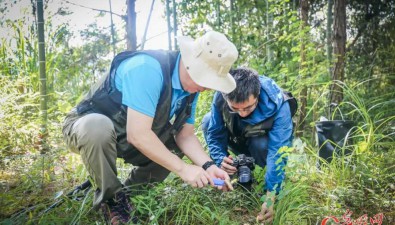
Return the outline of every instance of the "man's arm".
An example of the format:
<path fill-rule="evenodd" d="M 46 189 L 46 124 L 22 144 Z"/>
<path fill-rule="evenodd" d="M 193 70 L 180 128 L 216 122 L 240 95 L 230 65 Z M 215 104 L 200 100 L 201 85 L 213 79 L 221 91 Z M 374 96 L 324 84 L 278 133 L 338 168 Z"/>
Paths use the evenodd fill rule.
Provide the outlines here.
<path fill-rule="evenodd" d="M 138 112 L 132 109 L 128 108 L 127 123 L 127 139 L 129 143 L 133 145 L 143 154 L 152 160 L 170 171 L 175 173 L 182 178 L 185 182 L 194 187 L 202 187 L 206 186 L 211 178 L 209 174 L 200 167 L 193 165 L 188 165 L 176 155 L 170 152 L 151 129 L 153 121 L 153 118 Z"/>
<path fill-rule="evenodd" d="M 274 191 L 278 192 L 281 188 L 281 184 L 285 177 L 284 169 L 286 162 L 286 158 L 283 158 L 277 165 L 276 162 L 282 155 L 277 153 L 279 149 L 284 146 L 292 147 L 292 134 L 293 128 L 292 119 L 290 113 L 289 104 L 284 103 L 281 107 L 275 118 L 272 129 L 269 131 L 268 136 L 269 141 L 268 142 L 267 168 L 265 176 L 266 186 L 268 191 Z"/>
<path fill-rule="evenodd" d="M 175 139 L 177 144 L 183 152 L 194 164 L 198 166 L 202 169 L 201 166 L 206 162 L 211 160 L 210 158 L 204 150 L 194 132 L 194 126 L 191 124 L 185 124 L 179 133 L 177 134 Z M 213 182 L 212 178 L 220 178 L 224 180 L 228 180 L 230 179 L 227 173 L 216 166 L 217 165 L 211 165 L 207 170 L 211 178 L 209 180 L 213 186 Z"/>
<path fill-rule="evenodd" d="M 279 192 L 281 188 L 281 185 L 285 177 L 284 168 L 286 163 L 286 159 L 284 157 L 278 164 L 274 163 L 282 156 L 278 152 L 279 149 L 284 146 L 292 146 L 292 131 L 293 127 L 292 120 L 290 113 L 289 104 L 283 104 L 276 116 L 271 131 L 269 131 L 268 155 L 267 158 L 267 168 L 265 178 L 267 191 L 266 195 L 266 201 L 262 204 L 261 211 L 258 215 L 257 218 L 258 221 L 271 222 L 274 218 L 274 211 L 273 207 L 275 200 L 275 194 Z M 276 168 L 279 167 L 279 170 Z"/>
<path fill-rule="evenodd" d="M 185 163 L 174 154 L 170 152 L 151 129 L 153 121 L 153 118 L 143 114 L 128 107 L 127 120 L 127 138 L 128 142 L 136 147 L 139 151 L 152 160 L 157 163 L 161 165 L 170 171 L 174 172 L 178 175 L 182 171 Z"/>
<path fill-rule="evenodd" d="M 209 156 L 205 153 L 198 139 L 194 133 L 194 126 L 191 124 L 185 124 L 182 129 L 178 135 L 176 135 L 176 139 L 175 139 L 177 144 L 187 157 L 192 160 L 192 162 L 196 165 L 201 166 L 206 162 L 211 160 Z"/>
<path fill-rule="evenodd" d="M 215 162 L 217 166 L 220 166 L 225 157 L 228 156 L 227 148 L 228 146 L 228 132 L 226 127 L 221 113 L 217 107 L 219 107 L 215 103 L 219 93 L 216 93 L 211 108 L 211 115 L 209 125 L 207 129 L 207 133 L 206 140 L 211 157 Z"/>

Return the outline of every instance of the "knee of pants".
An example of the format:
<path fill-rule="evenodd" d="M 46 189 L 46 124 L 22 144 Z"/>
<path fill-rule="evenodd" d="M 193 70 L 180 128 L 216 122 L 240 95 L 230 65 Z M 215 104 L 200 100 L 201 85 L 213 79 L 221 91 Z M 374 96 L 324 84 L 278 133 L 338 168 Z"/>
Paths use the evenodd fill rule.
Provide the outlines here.
<path fill-rule="evenodd" d="M 266 136 L 262 136 L 258 137 L 253 137 L 249 139 L 248 147 L 249 151 L 257 164 L 262 167 L 266 166 L 266 160 L 268 152 L 268 137 Z"/>
<path fill-rule="evenodd" d="M 203 132 L 204 136 L 206 136 L 208 127 L 209 125 L 211 114 L 211 112 L 209 112 L 203 117 L 201 125 L 201 128 Z"/>
<path fill-rule="evenodd" d="M 116 137 L 113 122 L 106 116 L 101 114 L 94 113 L 88 114 L 82 117 L 76 121 L 73 128 L 77 134 L 79 140 L 85 142 L 85 141 L 106 142 L 110 141 L 115 140 Z"/>

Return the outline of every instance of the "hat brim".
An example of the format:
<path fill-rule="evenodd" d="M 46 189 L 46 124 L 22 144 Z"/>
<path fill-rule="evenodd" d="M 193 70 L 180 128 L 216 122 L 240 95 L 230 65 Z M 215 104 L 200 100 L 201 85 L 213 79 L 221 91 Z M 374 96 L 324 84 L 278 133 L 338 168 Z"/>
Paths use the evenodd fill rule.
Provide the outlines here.
<path fill-rule="evenodd" d="M 194 46 L 194 41 L 191 37 L 185 36 L 178 36 L 177 39 L 180 46 L 181 58 L 192 80 L 200 86 L 222 92 L 227 94 L 233 91 L 236 87 L 236 83 L 233 77 L 229 73 L 225 76 L 219 76 L 217 72 L 210 68 L 211 67 L 200 59 L 195 57 Z"/>

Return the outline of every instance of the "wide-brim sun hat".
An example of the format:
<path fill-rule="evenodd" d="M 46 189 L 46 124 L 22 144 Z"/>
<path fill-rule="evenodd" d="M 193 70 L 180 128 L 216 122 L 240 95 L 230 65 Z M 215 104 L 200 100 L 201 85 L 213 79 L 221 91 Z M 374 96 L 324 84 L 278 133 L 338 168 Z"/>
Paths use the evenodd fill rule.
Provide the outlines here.
<path fill-rule="evenodd" d="M 192 80 L 200 86 L 226 93 L 232 92 L 236 87 L 236 83 L 233 77 L 228 73 L 238 56 L 238 52 L 234 44 L 228 40 L 224 34 L 214 31 L 210 31 L 195 40 L 188 36 L 178 36 L 177 38 L 180 49 L 182 61 Z"/>

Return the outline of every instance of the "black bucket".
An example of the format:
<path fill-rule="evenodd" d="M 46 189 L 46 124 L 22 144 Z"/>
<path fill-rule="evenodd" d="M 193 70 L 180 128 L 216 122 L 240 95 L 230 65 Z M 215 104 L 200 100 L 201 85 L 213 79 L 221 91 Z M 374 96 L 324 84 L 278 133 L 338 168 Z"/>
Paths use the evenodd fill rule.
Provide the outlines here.
<path fill-rule="evenodd" d="M 350 138 L 350 132 L 355 123 L 349 120 L 330 120 L 328 121 L 320 121 L 315 123 L 317 135 L 319 151 L 319 157 L 325 160 L 329 163 L 331 162 L 334 154 L 338 155 L 338 156 L 343 154 L 342 147 L 346 144 L 352 144 L 352 140 Z M 348 147 L 344 150 L 344 154 L 347 155 L 351 153 L 351 151 Z M 348 143 L 343 143 L 346 141 Z"/>

